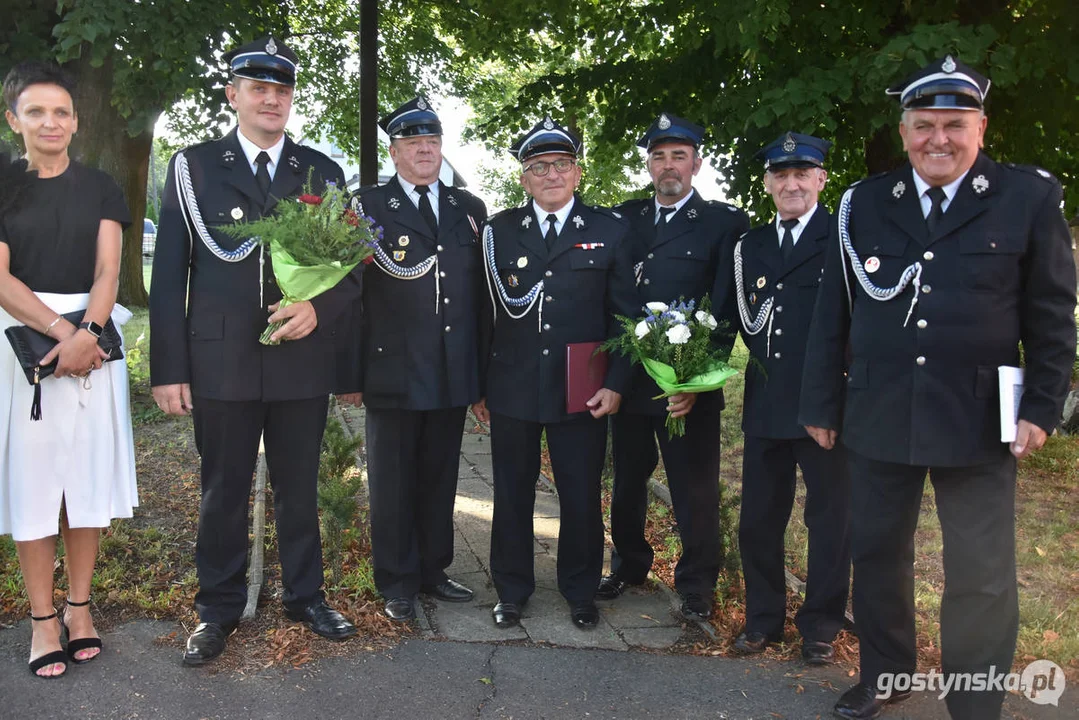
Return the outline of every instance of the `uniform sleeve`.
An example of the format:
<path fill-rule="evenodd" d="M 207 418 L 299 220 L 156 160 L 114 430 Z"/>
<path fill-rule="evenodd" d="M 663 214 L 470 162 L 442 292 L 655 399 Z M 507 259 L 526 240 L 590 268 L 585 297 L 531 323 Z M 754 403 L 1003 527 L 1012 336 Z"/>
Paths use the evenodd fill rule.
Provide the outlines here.
<path fill-rule="evenodd" d="M 843 268 L 846 259 L 839 244 L 837 216 L 833 218 L 826 253 L 825 266 L 810 325 L 803 374 L 798 420 L 799 424 L 837 430 L 841 430 L 845 391 L 845 358 L 850 326 L 850 309 Z"/>
<path fill-rule="evenodd" d="M 620 233 L 614 255 L 614 260 L 607 284 L 607 338 L 615 338 L 623 333 L 623 326 L 617 316 L 634 317 L 639 314 L 642 304 L 636 285 L 630 246 L 628 239 L 628 226 L 619 222 Z M 604 387 L 624 395 L 633 377 L 634 371 L 631 358 L 620 353 L 610 353 L 607 375 L 604 383 Z"/>
<path fill-rule="evenodd" d="M 1021 337 L 1025 360 L 1024 391 L 1018 416 L 1051 433 L 1060 420 L 1075 357 L 1076 341 L 1075 313 L 1076 299 L 1076 277 L 1069 230 L 1060 209 L 1063 189 L 1056 183 L 1034 215 L 1027 252 L 1023 260 L 1024 290 L 1021 299 Z"/>
<path fill-rule="evenodd" d="M 150 350 L 151 386 L 190 383 L 190 376 L 186 316 L 189 268 L 192 249 L 188 227 L 181 210 L 175 176 L 176 155 L 169 164 L 155 248 L 149 304 L 151 337 Z"/>
<path fill-rule="evenodd" d="M 101 173 L 101 186 L 99 191 L 101 196 L 100 215 L 101 219 L 117 221 L 126 230 L 132 223 L 131 215 L 122 191 L 113 178 L 105 173 Z"/>

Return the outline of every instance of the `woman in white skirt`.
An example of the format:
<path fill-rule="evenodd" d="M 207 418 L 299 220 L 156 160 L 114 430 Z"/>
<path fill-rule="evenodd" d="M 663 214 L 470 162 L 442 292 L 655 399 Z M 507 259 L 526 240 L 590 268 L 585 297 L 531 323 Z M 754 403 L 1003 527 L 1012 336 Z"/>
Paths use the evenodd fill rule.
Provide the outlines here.
<path fill-rule="evenodd" d="M 89 611 L 90 591 L 101 529 L 117 517 L 130 517 L 137 502 L 126 365 L 124 361 L 106 362 L 95 336 L 110 318 L 119 327 L 131 314 L 116 304 L 122 229 L 131 220 L 120 189 L 108 175 L 72 161 L 67 150 L 78 125 L 71 78 L 56 66 L 29 62 L 16 65 L 4 80 L 5 119 L 25 145 L 25 164 L 0 161 L 0 239 L 0 328 L 23 324 L 59 342 L 40 364 L 57 360 L 55 374 L 41 382 L 41 420 L 30 420 L 34 394 L 8 342 L 0 344 L 0 533 L 13 535 L 31 607 L 32 631 L 29 671 L 42 678 L 56 678 L 67 670 L 68 663 L 85 663 L 98 655 L 102 648 Z M 53 606 L 53 572 L 58 532 L 63 535 L 69 597 L 61 621 Z M 75 326 L 60 314 L 85 309 L 82 325 Z"/>

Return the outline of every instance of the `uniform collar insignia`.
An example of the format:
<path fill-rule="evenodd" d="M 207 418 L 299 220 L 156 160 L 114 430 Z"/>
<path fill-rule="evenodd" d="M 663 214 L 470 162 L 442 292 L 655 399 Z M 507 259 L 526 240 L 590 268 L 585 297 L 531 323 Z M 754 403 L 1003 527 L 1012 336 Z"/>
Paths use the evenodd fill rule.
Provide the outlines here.
<path fill-rule="evenodd" d="M 647 216 L 649 209 L 647 205 L 646 205 L 644 206 L 643 206 L 640 214 L 643 216 Z"/>
<path fill-rule="evenodd" d="M 585 222 L 580 215 L 575 215 L 572 219 L 573 224 L 575 225 L 578 230 L 582 228 L 585 224 Z"/>
<path fill-rule="evenodd" d="M 687 219 L 693 219 L 697 217 L 697 210 L 694 208 L 689 208 L 686 213 Z"/>
<path fill-rule="evenodd" d="M 298 160 L 293 154 L 288 157 L 288 163 L 294 171 L 299 171 L 300 167 L 300 164 Z"/>
<path fill-rule="evenodd" d="M 906 187 L 905 183 L 901 180 L 894 185 L 892 191 L 892 195 L 897 199 L 901 197 L 904 194 Z"/>
<path fill-rule="evenodd" d="M 521 226 L 526 229 L 530 227 L 532 220 L 531 215 L 526 215 L 521 222 Z"/>
<path fill-rule="evenodd" d="M 455 195 L 447 192 L 446 197 L 447 201 L 450 205 L 454 207 L 458 207 L 458 201 Z"/>
<path fill-rule="evenodd" d="M 390 209 L 395 211 L 399 209 L 400 205 L 400 201 L 398 197 L 392 196 L 387 200 L 387 204 Z"/>
<path fill-rule="evenodd" d="M 235 154 L 231 149 L 226 149 L 222 155 L 222 160 L 227 163 L 233 163 L 235 160 Z"/>
<path fill-rule="evenodd" d="M 986 191 L 989 187 L 989 183 L 984 174 L 980 174 L 972 180 L 972 187 L 975 193 L 979 194 L 979 195 Z"/>

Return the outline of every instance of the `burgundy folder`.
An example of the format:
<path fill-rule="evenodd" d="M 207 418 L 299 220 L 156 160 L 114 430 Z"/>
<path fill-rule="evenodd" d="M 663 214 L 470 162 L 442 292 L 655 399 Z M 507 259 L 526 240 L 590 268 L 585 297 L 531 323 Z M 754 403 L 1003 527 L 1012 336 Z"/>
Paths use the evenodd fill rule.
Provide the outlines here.
<path fill-rule="evenodd" d="M 608 356 L 606 352 L 595 353 L 602 342 L 583 342 L 566 344 L 566 413 L 588 412 L 587 403 L 603 385 L 608 365 Z"/>

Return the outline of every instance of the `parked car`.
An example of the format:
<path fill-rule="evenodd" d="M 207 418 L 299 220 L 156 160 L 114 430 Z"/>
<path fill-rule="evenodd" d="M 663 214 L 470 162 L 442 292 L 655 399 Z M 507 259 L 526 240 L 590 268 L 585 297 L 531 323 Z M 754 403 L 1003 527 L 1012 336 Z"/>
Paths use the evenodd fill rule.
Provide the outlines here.
<path fill-rule="evenodd" d="M 142 247 L 142 255 L 145 257 L 153 257 L 156 240 L 156 227 L 153 221 L 149 219 L 144 219 L 144 223 Z"/>

